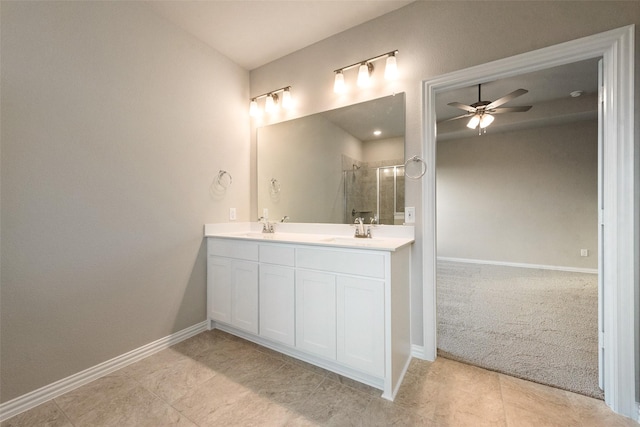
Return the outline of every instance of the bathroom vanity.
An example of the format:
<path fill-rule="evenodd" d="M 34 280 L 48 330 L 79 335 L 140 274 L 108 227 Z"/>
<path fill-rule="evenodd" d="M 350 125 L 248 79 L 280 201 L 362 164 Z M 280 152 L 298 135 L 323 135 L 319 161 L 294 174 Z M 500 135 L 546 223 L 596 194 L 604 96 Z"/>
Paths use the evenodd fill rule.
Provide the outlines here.
<path fill-rule="evenodd" d="M 384 398 L 393 400 L 411 358 L 409 281 L 410 269 L 410 247 L 413 241 L 413 227 L 382 226 L 375 228 L 371 239 L 353 237 L 354 228 L 348 225 L 294 224 L 279 224 L 276 233 L 262 233 L 260 224 L 241 225 L 210 224 L 204 227 L 207 240 L 207 314 L 210 328 L 217 328 L 275 350 L 380 389 Z"/>

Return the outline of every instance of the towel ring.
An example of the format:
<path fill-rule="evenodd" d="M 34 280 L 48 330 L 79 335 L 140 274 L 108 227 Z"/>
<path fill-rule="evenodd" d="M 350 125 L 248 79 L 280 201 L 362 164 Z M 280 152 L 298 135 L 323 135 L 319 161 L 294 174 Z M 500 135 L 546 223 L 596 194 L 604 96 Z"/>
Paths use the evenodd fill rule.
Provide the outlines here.
<path fill-rule="evenodd" d="M 273 178 L 271 178 L 270 183 L 270 190 L 271 194 L 275 195 L 280 193 L 281 187 L 281 186 L 277 179 Z"/>
<path fill-rule="evenodd" d="M 220 169 L 216 178 L 216 184 L 220 187 L 224 189 L 227 189 L 232 183 L 232 177 L 228 172 Z"/>
<path fill-rule="evenodd" d="M 424 176 L 427 170 L 427 166 L 425 161 L 423 159 L 416 155 L 414 155 L 406 160 L 405 165 L 405 176 L 411 179 L 418 179 Z M 411 175 L 407 173 L 407 167 L 409 163 L 410 162 L 420 162 L 421 164 L 421 173 L 417 175 Z"/>

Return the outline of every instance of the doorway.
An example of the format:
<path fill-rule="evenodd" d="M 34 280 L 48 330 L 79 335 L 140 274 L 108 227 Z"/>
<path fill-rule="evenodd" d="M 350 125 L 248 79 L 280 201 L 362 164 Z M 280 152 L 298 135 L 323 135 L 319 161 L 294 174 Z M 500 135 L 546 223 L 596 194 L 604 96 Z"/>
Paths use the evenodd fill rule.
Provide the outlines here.
<path fill-rule="evenodd" d="M 633 100 L 634 26 L 629 26 L 452 73 L 425 82 L 424 91 L 425 109 L 425 158 L 430 166 L 424 194 L 424 284 L 423 288 L 424 356 L 427 360 L 436 360 L 436 263 L 437 257 L 436 234 L 436 199 L 435 176 L 436 154 L 436 130 L 435 97 L 438 92 L 543 69 L 592 58 L 603 57 L 603 87 L 605 91 L 603 121 L 603 149 L 600 157 L 603 164 L 604 208 L 599 215 L 603 225 L 603 278 L 605 285 L 603 327 L 605 332 L 602 337 L 606 354 L 603 365 L 605 401 L 614 411 L 633 418 L 637 418 L 636 389 L 637 368 L 635 360 L 638 331 L 635 320 L 638 290 L 636 279 L 638 254 L 635 241 L 638 237 L 636 226 L 637 196 L 634 192 L 635 180 L 635 166 L 633 128 Z"/>
<path fill-rule="evenodd" d="M 598 383 L 598 87 L 598 58 L 482 84 L 482 101 L 477 101 L 476 86 L 437 93 L 437 119 L 438 127 L 436 172 L 437 216 L 437 293 L 438 355 L 532 381 L 602 399 L 603 395 Z M 459 108 L 491 102 L 508 99 L 495 113 L 495 121 L 480 131 L 466 127 L 473 114 Z"/>

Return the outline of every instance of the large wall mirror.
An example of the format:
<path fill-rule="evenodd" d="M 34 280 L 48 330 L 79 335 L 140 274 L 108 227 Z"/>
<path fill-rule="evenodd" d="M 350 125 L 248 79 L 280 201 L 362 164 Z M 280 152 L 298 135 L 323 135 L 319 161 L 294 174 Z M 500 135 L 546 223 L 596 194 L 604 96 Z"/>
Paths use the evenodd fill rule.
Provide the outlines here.
<path fill-rule="evenodd" d="M 401 93 L 370 101 L 258 128 L 257 139 L 257 217 L 264 217 L 265 209 L 270 221 L 279 221 L 286 217 L 292 222 L 307 223 L 352 223 L 359 217 L 370 223 L 372 219 L 381 224 L 402 224 L 404 220 L 404 171 L 405 95 Z"/>

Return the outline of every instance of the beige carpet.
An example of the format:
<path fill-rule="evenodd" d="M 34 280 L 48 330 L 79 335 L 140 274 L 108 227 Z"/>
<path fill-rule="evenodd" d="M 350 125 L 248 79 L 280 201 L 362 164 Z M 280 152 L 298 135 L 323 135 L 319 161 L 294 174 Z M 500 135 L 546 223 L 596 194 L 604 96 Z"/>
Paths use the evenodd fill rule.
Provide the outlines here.
<path fill-rule="evenodd" d="M 590 274 L 440 261 L 438 265 L 437 281 L 438 355 L 536 382 L 602 399 L 604 394 L 598 387 L 597 331 L 597 275 Z"/>

